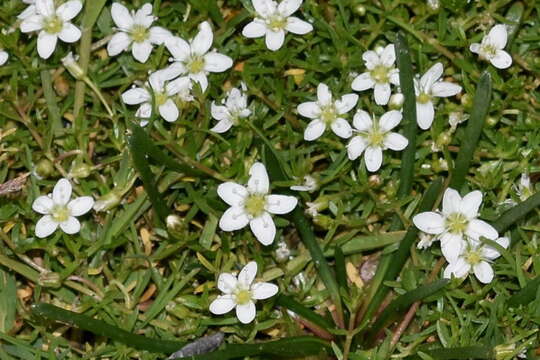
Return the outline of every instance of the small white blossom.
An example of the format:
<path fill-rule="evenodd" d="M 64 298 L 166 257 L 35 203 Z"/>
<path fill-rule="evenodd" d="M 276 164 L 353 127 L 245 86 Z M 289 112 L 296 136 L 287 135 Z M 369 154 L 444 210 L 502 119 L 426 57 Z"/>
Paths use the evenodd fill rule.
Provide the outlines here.
<path fill-rule="evenodd" d="M 20 25 L 21 31 L 25 33 L 39 31 L 37 45 L 37 49 L 39 56 L 45 59 L 49 58 L 55 50 L 58 39 L 68 43 L 72 43 L 78 41 L 81 36 L 81 31 L 75 26 L 70 21 L 78 15 L 82 8 L 82 3 L 78 0 L 74 0 L 68 1 L 56 8 L 53 0 L 35 0 L 36 12 L 22 21 Z"/>
<path fill-rule="evenodd" d="M 417 121 L 420 128 L 424 130 L 429 129 L 434 119 L 434 110 L 433 97 L 447 97 L 456 95 L 462 90 L 461 86 L 448 82 L 440 81 L 444 69 L 442 63 L 435 63 L 419 80 L 415 78 L 414 85 L 416 96 L 416 103 Z"/>
<path fill-rule="evenodd" d="M 474 43 L 470 45 L 470 51 L 479 55 L 480 59 L 487 60 L 494 66 L 500 69 L 505 69 L 511 66 L 512 62 L 512 58 L 504 49 L 507 43 L 507 31 L 506 26 L 502 24 L 498 24 L 493 27 L 486 36 L 484 36 L 481 43 Z"/>
<path fill-rule="evenodd" d="M 44 215 L 37 223 L 35 227 L 35 233 L 37 237 L 44 238 L 50 235 L 59 227 L 67 234 L 74 234 L 80 231 L 81 224 L 75 217 L 83 215 L 92 209 L 94 202 L 93 198 L 89 196 L 79 197 L 71 200 L 72 188 L 71 184 L 68 180 L 63 178 L 58 181 L 53 190 L 52 194 L 40 196 L 32 203 L 32 209 L 37 212 Z"/>
<path fill-rule="evenodd" d="M 0 66 L 4 65 L 7 61 L 9 57 L 9 54 L 5 51 L 1 49 L 0 50 Z"/>
<path fill-rule="evenodd" d="M 160 70 L 150 75 L 148 82 L 146 87 L 135 87 L 123 93 L 122 98 L 123 102 L 129 105 L 140 105 L 135 115 L 140 118 L 146 119 L 151 117 L 152 111 L 152 93 L 153 93 L 155 104 L 161 117 L 168 122 L 173 122 L 177 120 L 179 115 L 179 110 L 174 100 L 174 96 L 185 91 L 190 89 L 191 83 L 188 78 L 179 78 L 172 81 L 166 82 Z M 148 121 L 143 121 L 140 125 L 145 126 Z"/>
<path fill-rule="evenodd" d="M 268 49 L 274 51 L 278 50 L 284 43 L 286 33 L 289 32 L 300 35 L 307 34 L 313 30 L 313 26 L 309 23 L 291 15 L 299 9 L 302 4 L 302 0 L 284 0 L 279 3 L 271 0 L 251 0 L 256 13 L 255 19 L 244 27 L 242 33 L 246 38 L 256 38 L 265 36 L 265 42 Z"/>
<path fill-rule="evenodd" d="M 466 237 L 474 241 L 478 241 L 482 237 L 492 240 L 497 239 L 498 233 L 496 229 L 484 221 L 477 219 L 480 206 L 482 202 L 482 193 L 478 190 L 469 193 L 462 198 L 456 190 L 447 187 L 443 197 L 442 211 L 432 212 L 425 212 L 418 214 L 413 217 L 413 222 L 417 228 L 426 233 L 436 235 L 436 239 L 440 240 L 442 253 L 449 263 L 455 262 L 460 254 L 464 251 L 466 243 Z"/>
<path fill-rule="evenodd" d="M 222 105 L 218 105 L 213 101 L 211 105 L 211 113 L 213 118 L 219 122 L 210 130 L 217 133 L 223 133 L 229 130 L 234 125 L 238 125 L 240 119 L 249 117 L 251 115 L 251 111 L 248 107 L 247 100 L 247 96 L 244 92 L 246 91 L 245 84 L 242 84 L 242 90 L 235 88 L 231 89 L 228 93 L 226 100 L 222 101 Z"/>
<path fill-rule="evenodd" d="M 19 20 L 23 20 L 31 16 L 36 14 L 36 8 L 35 4 L 36 0 L 22 0 L 24 3 L 29 5 L 22 13 L 17 16 L 17 17 Z"/>
<path fill-rule="evenodd" d="M 218 194 L 227 204 L 231 206 L 221 217 L 219 223 L 220 228 L 225 231 L 234 231 L 243 228 L 249 224 L 252 231 L 258 241 L 265 245 L 270 245 L 274 240 L 276 232 L 276 227 L 270 214 L 286 214 L 293 210 L 297 204 L 297 200 L 295 197 L 282 195 L 271 195 L 269 192 L 269 179 L 265 166 L 261 163 L 254 163 L 249 172 L 250 177 L 247 186 L 243 186 L 233 182 L 227 182 L 220 185 L 217 190 Z"/>
<path fill-rule="evenodd" d="M 317 101 L 313 102 L 305 102 L 297 106 L 297 110 L 300 115 L 308 118 L 313 119 L 308 125 L 304 132 L 304 139 L 308 141 L 313 141 L 320 137 L 324 132 L 328 125 L 336 135 L 342 138 L 348 138 L 352 135 L 352 130 L 350 125 L 342 116 L 351 110 L 356 106 L 358 99 L 358 95 L 354 94 L 348 94 L 344 95 L 338 100 L 333 100 L 332 94 L 326 84 L 320 83 L 317 88 Z"/>
<path fill-rule="evenodd" d="M 485 284 L 490 283 L 494 277 L 494 273 L 490 263 L 492 261 L 500 256 L 500 254 L 498 250 L 488 245 L 473 241 L 469 243 L 467 247 L 458 257 L 455 261 L 450 262 L 444 271 L 444 277 L 449 279 L 453 275 L 459 278 L 464 277 L 472 271 L 478 280 Z M 505 237 L 501 237 L 495 241 L 505 249 L 509 246 L 509 239 Z"/>
<path fill-rule="evenodd" d="M 514 183 L 513 188 L 515 192 L 516 192 L 522 202 L 526 200 L 531 196 L 533 195 L 533 187 L 532 187 L 529 175 L 527 173 L 523 173 L 520 178 L 519 184 L 516 186 Z"/>
<path fill-rule="evenodd" d="M 464 122 L 469 119 L 469 115 L 464 113 L 460 111 L 454 111 L 449 114 L 449 123 L 453 132 L 455 130 L 459 124 Z"/>
<path fill-rule="evenodd" d="M 267 299 L 277 294 L 279 290 L 277 286 L 271 283 L 263 282 L 254 282 L 257 272 L 257 263 L 253 261 L 247 264 L 240 272 L 237 278 L 234 274 L 228 273 L 223 273 L 219 275 L 217 286 L 220 291 L 224 294 L 217 297 L 210 305 L 209 309 L 213 314 L 220 315 L 227 313 L 236 308 L 236 315 L 239 321 L 244 324 L 248 324 L 254 320 L 256 315 L 255 301 Z"/>
<path fill-rule="evenodd" d="M 69 71 L 72 76 L 79 80 L 81 80 L 85 75 L 85 73 L 78 63 L 78 57 L 75 57 L 72 52 L 69 52 L 65 57 L 61 59 L 63 66 Z"/>
<path fill-rule="evenodd" d="M 303 181 L 302 185 L 296 185 L 290 186 L 290 189 L 296 191 L 306 191 L 310 192 L 314 191 L 319 187 L 315 178 L 309 175 L 305 175 L 303 179 Z"/>
<path fill-rule="evenodd" d="M 420 240 L 417 245 L 417 249 L 426 249 L 432 246 L 433 242 L 437 239 L 435 237 L 429 234 L 422 232 L 421 232 L 420 236 Z"/>
<path fill-rule="evenodd" d="M 368 71 L 361 74 L 355 78 L 351 85 L 353 90 L 358 91 L 362 91 L 374 88 L 374 92 L 375 102 L 379 105 L 386 105 L 390 99 L 391 93 L 390 83 L 399 87 L 399 70 L 393 67 L 396 59 L 394 45 L 389 43 L 385 48 L 379 47 L 374 51 L 367 51 L 363 53 L 362 57 L 366 66 Z"/>
<path fill-rule="evenodd" d="M 144 63 L 148 60 L 154 45 L 161 45 L 173 35 L 167 30 L 158 26 L 152 26 L 152 24 L 157 18 L 152 15 L 153 8 L 151 4 L 147 3 L 142 6 L 139 10 L 130 12 L 125 6 L 119 3 L 113 3 L 111 9 L 111 16 L 119 31 L 112 37 L 107 46 L 107 51 L 110 56 L 115 56 L 128 49 L 131 44 L 132 55 L 139 62 Z"/>
<path fill-rule="evenodd" d="M 383 159 L 383 150 L 390 149 L 396 151 L 400 151 L 406 148 L 408 144 L 408 140 L 403 135 L 391 131 L 401 122 L 402 116 L 401 112 L 394 110 L 388 112 L 381 116 L 380 120 L 374 118 L 372 119 L 366 111 L 360 110 L 355 114 L 353 121 L 356 135 L 351 140 L 347 146 L 348 156 L 350 160 L 356 160 L 363 152 L 367 170 L 371 172 L 377 171 L 381 167 Z"/>
<path fill-rule="evenodd" d="M 213 32 L 208 22 L 204 22 L 199 25 L 199 33 L 189 42 L 179 37 L 172 37 L 165 43 L 173 58 L 171 59 L 173 62 L 166 70 L 170 77 L 173 78 L 183 75 L 195 82 L 199 83 L 203 92 L 207 90 L 208 84 L 207 73 L 220 73 L 225 71 L 233 65 L 233 60 L 228 56 L 221 54 L 214 50 L 210 51 L 213 43 Z"/>

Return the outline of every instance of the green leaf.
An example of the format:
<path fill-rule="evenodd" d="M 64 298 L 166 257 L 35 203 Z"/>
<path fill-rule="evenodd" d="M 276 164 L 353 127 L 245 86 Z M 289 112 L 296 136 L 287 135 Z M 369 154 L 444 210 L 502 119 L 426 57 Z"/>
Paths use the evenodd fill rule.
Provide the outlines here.
<path fill-rule="evenodd" d="M 335 262 L 335 269 L 337 282 L 339 286 L 343 289 L 347 289 L 347 280 L 345 260 L 344 254 L 341 248 L 342 247 L 336 247 L 334 256 Z"/>
<path fill-rule="evenodd" d="M 289 296 L 284 295 L 280 295 L 276 300 L 276 304 L 284 307 L 290 310 L 296 314 L 302 317 L 316 325 L 326 330 L 333 329 L 334 325 L 330 321 L 306 307 Z"/>
<path fill-rule="evenodd" d="M 494 352 L 491 347 L 481 346 L 470 346 L 466 347 L 444 348 L 429 350 L 422 350 L 422 352 L 427 354 L 433 358 L 439 360 L 449 360 L 472 359 L 494 359 Z M 417 359 L 421 358 L 417 355 L 410 357 L 405 358 L 407 359 Z"/>
<path fill-rule="evenodd" d="M 507 21 L 506 26 L 507 34 L 508 32 L 507 39 L 507 43 L 506 48 L 510 47 L 518 31 L 522 21 L 523 17 L 524 9 L 524 5 L 520 2 L 515 2 L 510 8 L 507 12 L 505 16 Z"/>
<path fill-rule="evenodd" d="M 528 198 L 524 201 L 516 205 L 508 210 L 497 219 L 493 224 L 495 228 L 499 233 L 503 233 L 510 227 L 518 221 L 524 217 L 530 212 L 536 208 L 540 206 L 540 191 Z"/>
<path fill-rule="evenodd" d="M 535 300 L 540 286 L 540 277 L 536 277 L 536 278 L 528 282 L 526 286 L 518 292 L 511 296 L 508 301 L 508 305 L 512 307 L 516 307 L 521 305 L 525 305 Z"/>

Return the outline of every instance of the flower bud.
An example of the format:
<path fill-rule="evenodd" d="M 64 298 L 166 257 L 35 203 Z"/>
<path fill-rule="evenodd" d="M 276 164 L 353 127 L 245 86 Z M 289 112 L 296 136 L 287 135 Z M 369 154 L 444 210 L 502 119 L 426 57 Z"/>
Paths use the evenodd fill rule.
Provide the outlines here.
<path fill-rule="evenodd" d="M 366 9 L 364 5 L 360 4 L 359 4 L 354 7 L 354 11 L 357 15 L 362 16 L 364 16 L 366 13 Z"/>
<path fill-rule="evenodd" d="M 63 65 L 70 73 L 74 78 L 78 80 L 82 80 L 84 78 L 85 74 L 85 73 L 81 67 L 80 67 L 72 53 L 71 51 L 70 53 L 61 60 Z"/>
<path fill-rule="evenodd" d="M 389 105 L 390 109 L 395 110 L 399 110 L 402 108 L 404 101 L 404 95 L 401 93 L 396 93 L 392 95 L 389 100 Z"/>
<path fill-rule="evenodd" d="M 184 227 L 184 223 L 183 219 L 176 215 L 171 215 L 167 216 L 166 221 L 167 229 L 172 232 L 176 233 L 180 232 L 183 228 Z"/>
<path fill-rule="evenodd" d="M 54 272 L 44 272 L 39 275 L 38 280 L 38 284 L 44 287 L 59 288 L 61 285 L 61 281 L 60 276 L 58 273 Z"/>
<path fill-rule="evenodd" d="M 45 179 L 54 174 L 55 170 L 53 164 L 50 160 L 44 158 L 39 161 L 36 165 L 34 169 L 34 174 L 40 178 L 41 178 Z"/>
<path fill-rule="evenodd" d="M 112 191 L 100 197 L 94 204 L 93 209 L 97 212 L 107 211 L 119 205 L 121 200 L 121 196 L 115 191 Z"/>
<path fill-rule="evenodd" d="M 79 161 L 75 161 L 73 164 L 69 174 L 71 178 L 84 178 L 88 177 L 91 173 L 92 167 L 84 163 Z"/>

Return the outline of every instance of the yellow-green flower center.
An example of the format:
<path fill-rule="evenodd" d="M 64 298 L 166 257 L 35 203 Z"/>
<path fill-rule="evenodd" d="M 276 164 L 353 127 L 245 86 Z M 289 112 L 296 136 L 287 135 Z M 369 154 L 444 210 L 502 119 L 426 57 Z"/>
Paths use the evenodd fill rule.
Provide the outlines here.
<path fill-rule="evenodd" d="M 147 28 L 142 25 L 135 24 L 131 29 L 131 37 L 133 41 L 137 43 L 141 43 L 145 41 L 149 38 L 149 33 Z"/>
<path fill-rule="evenodd" d="M 454 234 L 463 234 L 467 228 L 469 220 L 462 214 L 458 212 L 457 212 L 450 214 L 446 219 L 445 224 L 448 231 Z"/>
<path fill-rule="evenodd" d="M 378 129 L 379 128 L 375 128 L 369 133 L 368 134 L 367 139 L 368 141 L 370 146 L 382 146 L 384 141 L 385 137 L 386 134 Z"/>
<path fill-rule="evenodd" d="M 466 260 L 469 264 L 474 266 L 482 261 L 482 257 L 479 251 L 477 250 L 472 250 L 474 251 L 469 251 L 466 255 Z"/>
<path fill-rule="evenodd" d="M 377 65 L 374 69 L 370 71 L 371 78 L 377 83 L 388 83 L 389 81 L 389 68 L 383 65 Z"/>
<path fill-rule="evenodd" d="M 66 205 L 55 205 L 51 211 L 51 215 L 54 221 L 58 223 L 64 222 L 64 221 L 68 220 L 70 216 L 70 212 Z"/>
<path fill-rule="evenodd" d="M 57 34 L 61 32 L 64 24 L 61 18 L 55 15 L 53 16 L 48 18 L 44 20 L 43 27 L 43 28 L 47 33 L 52 34 Z"/>
<path fill-rule="evenodd" d="M 482 54 L 488 58 L 494 57 L 496 54 L 497 50 L 494 46 L 490 44 L 485 44 L 487 45 L 482 45 Z"/>
<path fill-rule="evenodd" d="M 242 305 L 244 305 L 250 302 L 252 298 L 252 295 L 250 291 L 248 290 L 243 289 L 238 291 L 237 291 L 235 295 L 236 295 L 235 299 L 237 304 Z"/>
<path fill-rule="evenodd" d="M 267 21 L 267 26 L 273 31 L 277 31 L 281 30 L 285 28 L 287 24 L 287 19 L 283 17 L 280 15 L 271 15 Z"/>
<path fill-rule="evenodd" d="M 188 72 L 192 74 L 196 74 L 201 72 L 204 70 L 205 62 L 204 58 L 201 56 L 195 55 L 191 57 L 191 58 L 187 63 L 186 65 Z"/>
<path fill-rule="evenodd" d="M 321 113 L 320 117 L 323 122 L 328 125 L 330 125 L 335 121 L 337 117 L 337 113 L 334 105 L 332 104 L 328 104 L 330 105 L 323 106 L 321 109 Z"/>
<path fill-rule="evenodd" d="M 431 96 L 428 94 L 424 92 L 421 93 L 421 94 L 417 96 L 417 102 L 421 103 L 422 104 L 429 103 L 427 102 L 431 101 Z"/>
<path fill-rule="evenodd" d="M 157 106 L 160 106 L 164 104 L 168 99 L 168 97 L 166 93 L 162 92 L 156 92 L 155 95 L 155 101 Z"/>
<path fill-rule="evenodd" d="M 253 217 L 257 217 L 261 215 L 264 211 L 265 210 L 266 200 L 264 195 L 252 194 L 254 195 L 247 196 L 249 197 L 245 200 L 244 207 L 245 211 L 250 215 Z"/>

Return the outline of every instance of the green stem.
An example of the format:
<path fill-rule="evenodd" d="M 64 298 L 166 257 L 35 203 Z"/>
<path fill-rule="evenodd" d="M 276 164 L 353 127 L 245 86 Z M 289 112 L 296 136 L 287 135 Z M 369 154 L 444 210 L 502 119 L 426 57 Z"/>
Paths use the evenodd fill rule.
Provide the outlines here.
<path fill-rule="evenodd" d="M 503 233 L 511 226 L 524 217 L 530 212 L 536 208 L 540 206 L 540 192 L 538 192 L 512 208 L 507 211 L 492 224 L 499 233 Z"/>

